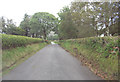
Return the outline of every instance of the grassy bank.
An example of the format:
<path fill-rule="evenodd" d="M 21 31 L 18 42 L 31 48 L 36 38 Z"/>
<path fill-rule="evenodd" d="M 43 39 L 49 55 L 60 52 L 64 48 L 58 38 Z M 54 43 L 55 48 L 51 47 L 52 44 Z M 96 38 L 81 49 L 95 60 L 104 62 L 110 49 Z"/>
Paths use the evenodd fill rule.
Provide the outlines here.
<path fill-rule="evenodd" d="M 120 40 L 120 39 L 117 38 L 119 37 L 93 37 L 91 38 L 86 38 L 70 40 L 64 40 L 59 42 L 60 45 L 64 48 L 70 52 L 75 56 L 81 60 L 84 64 L 88 66 L 91 70 L 92 71 L 97 75 L 103 78 L 104 79 L 118 79 L 118 57 L 120 44 L 119 46 L 118 43 Z"/>
<path fill-rule="evenodd" d="M 33 55 L 42 48 L 46 46 L 48 44 L 44 43 L 37 43 L 35 44 L 27 45 L 26 47 L 22 46 L 23 47 L 18 47 L 10 49 L 4 50 L 2 52 L 2 64 L 3 74 L 7 73 L 7 72 L 15 67 L 21 63 L 25 60 L 29 58 L 29 57 Z"/>

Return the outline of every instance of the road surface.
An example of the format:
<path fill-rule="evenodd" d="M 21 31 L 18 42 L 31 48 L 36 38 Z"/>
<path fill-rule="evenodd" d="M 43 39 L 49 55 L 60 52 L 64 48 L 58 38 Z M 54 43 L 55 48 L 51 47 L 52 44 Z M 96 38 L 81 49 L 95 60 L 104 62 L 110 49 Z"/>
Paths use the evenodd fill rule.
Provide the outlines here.
<path fill-rule="evenodd" d="M 7 74 L 3 76 L 3 80 L 101 80 L 101 78 L 97 76 L 88 69 L 88 67 L 82 66 L 81 62 L 71 55 L 58 45 L 56 44 L 51 44 L 47 46 L 42 49 L 38 52 L 23 63 L 18 66 Z"/>

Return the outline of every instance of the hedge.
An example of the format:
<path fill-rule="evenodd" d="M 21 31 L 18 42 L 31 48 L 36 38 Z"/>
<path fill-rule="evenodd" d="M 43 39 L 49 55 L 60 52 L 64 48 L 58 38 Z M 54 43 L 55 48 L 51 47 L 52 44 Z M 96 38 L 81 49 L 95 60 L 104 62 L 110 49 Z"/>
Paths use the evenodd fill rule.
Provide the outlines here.
<path fill-rule="evenodd" d="M 117 43 L 120 43 L 120 38 L 116 37 L 91 37 L 89 38 L 84 38 L 76 39 L 64 40 L 60 42 L 70 42 L 72 44 L 78 43 L 79 45 L 83 44 L 81 45 L 86 45 L 85 48 L 88 48 L 89 50 L 89 48 L 94 50 L 95 51 L 99 53 L 101 53 L 101 55 L 104 55 L 102 56 L 107 57 L 111 55 L 115 55 L 115 51 L 118 56 L 118 50 L 120 46 L 120 44 Z"/>
<path fill-rule="evenodd" d="M 112 37 L 113 36 L 109 37 L 96 37 L 82 38 L 76 39 L 62 40 L 58 43 L 67 50 L 71 52 L 72 53 L 76 56 L 76 55 L 82 58 L 87 62 L 93 65 L 90 65 L 93 69 L 98 70 L 97 73 L 101 73 L 102 76 L 105 76 L 106 75 L 110 77 L 105 77 L 103 78 L 110 79 L 117 79 L 118 75 L 118 58 L 120 54 L 120 39 L 117 35 L 117 37 Z"/>
<path fill-rule="evenodd" d="M 42 42 L 42 39 L 38 38 L 34 38 L 23 36 L 14 35 L 10 35 L 2 34 L 2 49 L 6 49 L 18 47 L 23 46 L 25 46 L 29 44 Z"/>

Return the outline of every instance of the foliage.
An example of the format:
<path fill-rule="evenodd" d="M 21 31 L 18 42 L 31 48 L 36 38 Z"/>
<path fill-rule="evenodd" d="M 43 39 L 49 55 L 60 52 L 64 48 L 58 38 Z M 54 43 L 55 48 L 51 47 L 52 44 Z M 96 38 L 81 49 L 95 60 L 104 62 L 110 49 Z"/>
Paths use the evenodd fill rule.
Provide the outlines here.
<path fill-rule="evenodd" d="M 3 60 L 2 65 L 3 74 L 14 68 L 19 64 L 26 60 L 31 56 L 33 55 L 42 48 L 47 45 L 45 42 L 41 42 L 43 43 L 39 43 L 28 45 L 25 47 L 23 46 L 11 49 L 3 50 L 2 53 L 3 51 L 2 56 L 2 62 Z"/>
<path fill-rule="evenodd" d="M 4 17 L 0 17 L 0 28 L 1 26 L 0 32 L 4 34 L 19 35 L 31 37 L 42 38 L 47 39 L 48 34 L 52 31 L 55 31 L 53 32 L 58 33 L 58 27 L 57 29 L 58 25 L 58 21 L 57 18 L 53 15 L 49 13 L 45 12 L 38 12 L 31 16 L 27 14 L 24 15 L 23 22 L 22 20 L 18 28 L 17 26 L 16 26 L 12 19 L 8 19 Z"/>
<path fill-rule="evenodd" d="M 1 30 L 7 34 L 18 35 L 24 35 L 25 33 L 26 32 L 22 29 L 18 27 L 10 27 L 12 28 L 8 28 L 5 30 Z"/>
<path fill-rule="evenodd" d="M 47 40 L 59 40 L 59 39 L 58 35 L 54 35 L 56 34 L 46 37 L 49 39 Z"/>
<path fill-rule="evenodd" d="M 0 26 L 2 30 L 1 29 L 1 33 L 7 34 L 18 35 L 24 35 L 25 33 L 25 31 L 23 29 L 16 26 L 12 19 L 7 19 L 6 21 L 4 17 L 1 17 L 0 20 Z"/>
<path fill-rule="evenodd" d="M 23 22 L 22 20 L 20 24 L 20 28 L 21 28 L 25 31 L 24 35 L 27 36 L 29 36 L 30 30 L 30 19 L 31 17 L 29 15 L 25 14 L 24 17 Z"/>
<path fill-rule="evenodd" d="M 13 48 L 23 46 L 25 46 L 29 44 L 42 42 L 42 39 L 38 38 L 34 38 L 22 36 L 17 36 L 19 35 L 15 36 L 17 35 L 10 35 L 2 34 L 2 48 L 5 49 Z"/>
<path fill-rule="evenodd" d="M 102 73 L 100 74 L 104 73 L 108 75 L 106 76 L 111 76 L 106 78 L 106 79 L 110 79 L 112 78 L 117 79 L 118 71 L 118 55 L 120 54 L 119 49 L 120 51 L 120 44 L 118 46 L 119 41 L 120 42 L 120 38 L 118 37 L 91 37 L 89 38 L 83 38 L 77 39 L 63 40 L 59 42 L 60 45 L 68 50 L 73 53 L 80 56 L 80 57 L 84 57 L 84 59 L 88 60 L 86 61 L 87 63 L 91 62 L 91 63 L 93 67 L 91 67 L 95 70 L 98 70 L 98 72 Z M 76 49 L 77 51 L 74 50 Z"/>
<path fill-rule="evenodd" d="M 70 11 L 69 7 L 64 7 L 58 14 L 60 18 L 59 31 L 59 38 L 61 39 L 65 39 L 76 38 L 77 36 L 77 29 L 75 28 L 76 26 L 73 22 L 71 16 L 72 16 Z"/>
<path fill-rule="evenodd" d="M 59 16 L 59 33 L 60 39 L 73 39 L 77 37 L 77 38 L 92 37 L 97 36 L 97 37 L 102 35 L 107 36 L 119 35 L 118 29 L 119 19 L 120 18 L 119 15 L 120 12 L 119 11 L 120 3 L 118 2 L 79 2 L 73 1 L 70 6 L 71 7 L 63 7 L 58 14 Z"/>
<path fill-rule="evenodd" d="M 30 21 L 31 28 L 30 32 L 34 35 L 34 34 L 38 37 L 39 36 L 43 36 L 44 38 L 45 39 L 46 39 L 48 34 L 52 31 L 55 30 L 55 29 L 57 25 L 57 20 L 55 16 L 46 12 L 37 12 L 39 13 L 35 13 L 32 17 Z"/>

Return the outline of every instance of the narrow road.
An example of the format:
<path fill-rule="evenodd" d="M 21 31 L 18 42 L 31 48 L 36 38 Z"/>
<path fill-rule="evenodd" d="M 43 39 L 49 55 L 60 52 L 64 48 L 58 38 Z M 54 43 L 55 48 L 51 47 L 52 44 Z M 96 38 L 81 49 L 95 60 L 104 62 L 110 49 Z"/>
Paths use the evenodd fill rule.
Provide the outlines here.
<path fill-rule="evenodd" d="M 101 78 L 97 76 L 88 69 L 88 67 L 82 66 L 81 62 L 67 52 L 58 45 L 56 44 L 52 44 L 50 45 L 49 45 L 45 47 L 34 55 L 27 60 L 23 63 L 18 66 L 17 67 L 7 74 L 3 76 L 3 80 L 101 80 Z"/>

